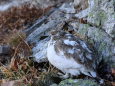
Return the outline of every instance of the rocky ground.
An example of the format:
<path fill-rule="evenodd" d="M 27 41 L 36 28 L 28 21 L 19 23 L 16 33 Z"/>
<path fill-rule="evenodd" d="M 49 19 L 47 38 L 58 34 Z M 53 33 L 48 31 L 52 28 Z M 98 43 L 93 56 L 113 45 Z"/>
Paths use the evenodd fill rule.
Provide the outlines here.
<path fill-rule="evenodd" d="M 103 86 L 115 86 L 115 1 L 113 0 L 57 0 L 13 0 L 15 1 L 7 0 L 0 0 L 0 80 L 1 86 L 57 86 L 102 86 L 94 79 L 86 76 L 82 76 L 68 79 L 64 80 L 60 78 L 58 74 L 60 71 L 54 67 L 49 63 L 47 59 L 46 54 L 47 43 L 50 38 L 49 36 L 49 32 L 54 29 L 62 29 L 71 33 L 75 35 L 88 42 L 89 46 L 93 47 L 94 51 L 95 49 L 95 54 L 98 54 L 100 61 L 99 67 L 97 70 L 101 78 L 105 81 L 102 85 Z"/>

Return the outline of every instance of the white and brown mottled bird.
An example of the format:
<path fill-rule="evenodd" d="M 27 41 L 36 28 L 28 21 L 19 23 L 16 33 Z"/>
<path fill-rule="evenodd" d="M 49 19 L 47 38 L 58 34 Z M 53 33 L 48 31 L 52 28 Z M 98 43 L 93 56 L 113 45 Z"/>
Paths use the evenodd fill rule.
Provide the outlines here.
<path fill-rule="evenodd" d="M 81 74 L 84 74 L 91 77 L 97 77 L 95 61 L 96 61 L 96 56 L 92 54 L 94 53 L 89 49 L 89 48 L 86 42 L 80 39 L 80 38 L 73 35 L 67 32 L 60 30 L 61 31 L 59 31 L 55 30 L 51 31 L 51 38 L 48 44 L 47 52 L 47 56 L 50 63 L 57 68 L 67 75 L 67 74 L 71 74 L 73 76 L 77 76 Z"/>

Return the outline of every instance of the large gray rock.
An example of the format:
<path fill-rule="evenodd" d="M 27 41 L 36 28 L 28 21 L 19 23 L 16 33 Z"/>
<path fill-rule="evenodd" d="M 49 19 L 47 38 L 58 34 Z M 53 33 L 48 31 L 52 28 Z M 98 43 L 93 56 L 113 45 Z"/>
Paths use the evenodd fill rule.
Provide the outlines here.
<path fill-rule="evenodd" d="M 61 9 L 55 9 L 52 11 L 48 15 L 41 17 L 43 18 L 38 19 L 38 21 L 34 24 L 36 25 L 34 25 L 27 30 L 25 31 L 28 35 L 26 40 L 30 43 L 35 43 L 35 45 L 33 49 L 32 48 L 33 53 L 32 57 L 35 57 L 35 60 L 40 63 L 41 62 L 47 61 L 46 58 L 46 52 L 48 39 L 50 38 L 49 36 L 49 32 L 54 29 L 62 29 L 63 25 L 64 27 L 65 21 L 66 21 L 68 20 L 66 16 Z"/>
<path fill-rule="evenodd" d="M 18 7 L 28 2 L 29 4 L 31 0 L 0 0 L 0 11 L 5 11 L 9 9 L 10 8 L 14 7 Z M 33 3 L 30 4 L 34 4 L 34 0 Z"/>
<path fill-rule="evenodd" d="M 65 12 L 66 13 L 75 13 L 76 11 L 74 8 L 74 7 L 73 3 L 67 3 L 69 4 L 66 3 L 64 4 L 60 7 L 61 11 Z"/>
<path fill-rule="evenodd" d="M 115 59 L 114 61 L 115 55 L 115 0 L 88 0 L 88 4 L 89 4 L 87 8 L 83 10 L 82 9 L 79 13 L 75 14 L 75 18 L 76 16 L 80 21 L 80 19 L 88 21 L 85 24 L 72 21 L 73 22 L 69 25 L 72 26 L 73 26 L 73 28 L 76 32 L 85 37 L 87 37 L 91 40 L 89 41 L 94 41 L 94 42 L 93 46 L 94 45 L 96 49 L 100 54 L 101 55 L 107 60 L 110 59 L 115 63 Z M 77 1 L 78 2 L 77 5 L 80 5 L 80 0 L 74 0 L 74 4 Z"/>
<path fill-rule="evenodd" d="M 87 24 L 82 24 L 77 22 L 74 22 L 70 23 L 71 28 L 73 25 L 73 29 L 79 34 L 84 37 L 88 37 L 89 38 L 88 41 L 89 43 L 93 43 L 93 45 L 101 56 L 100 57 L 102 56 L 106 61 L 111 59 L 111 57 L 114 57 L 115 53 L 115 41 L 112 40 L 112 36 L 111 38 L 106 32 L 101 29 L 94 26 L 91 26 Z"/>
<path fill-rule="evenodd" d="M 87 17 L 88 22 L 94 25 L 101 27 L 101 29 L 105 30 L 106 34 L 107 32 L 111 37 L 115 37 L 115 6 L 114 8 L 115 4 L 115 0 L 95 0 L 93 1 L 94 5 L 91 7 L 90 8 L 92 9 L 90 13 L 88 15 L 88 19 Z M 92 0 L 89 0 L 90 3 Z"/>
<path fill-rule="evenodd" d="M 114 8 L 115 4 L 115 0 L 88 0 L 88 8 L 85 9 L 75 15 L 76 17 L 81 18 L 87 18 L 87 22 L 95 26 L 97 26 L 102 29 L 106 31 L 105 32 L 109 35 L 114 38 L 115 36 L 115 6 Z M 76 1 L 78 2 L 79 0 L 78 1 L 76 0 L 74 0 L 74 4 Z M 79 1 L 78 6 L 80 3 Z M 84 0 L 81 0 L 82 1 Z"/>
<path fill-rule="evenodd" d="M 39 7 L 46 8 L 50 6 L 52 6 L 65 2 L 69 2 L 73 0 L 30 0 L 32 1 L 36 1 L 36 3 L 37 3 L 41 6 Z"/>
<path fill-rule="evenodd" d="M 54 29 L 62 29 L 65 24 L 65 22 L 68 23 L 69 27 L 69 28 L 74 29 L 74 31 L 82 36 L 87 37 L 88 37 L 88 41 L 93 44 L 93 45 L 101 56 L 99 57 L 103 57 L 106 60 L 114 59 L 115 55 L 115 43 L 114 36 L 115 34 L 113 34 L 115 29 L 114 23 L 115 25 L 114 19 L 115 21 L 114 15 L 115 17 L 114 6 L 114 0 L 102 0 L 104 1 L 96 0 L 88 0 L 88 7 L 84 9 L 77 13 L 76 12 L 77 7 L 76 9 L 75 9 L 72 3 L 65 3 L 57 9 L 55 9 L 52 11 L 46 16 L 44 16 L 37 21 L 30 29 L 29 34 L 27 38 L 27 41 L 36 43 L 36 44 L 33 50 L 33 55 L 37 60 L 37 61 L 45 57 L 47 45 L 47 41 L 41 40 L 41 37 L 44 36 L 49 36 L 48 32 Z M 83 22 L 78 22 L 78 20 L 84 20 L 88 21 L 83 24 Z M 72 19 L 73 17 L 77 17 L 77 19 Z M 82 2 L 80 2 L 76 5 L 78 5 Z M 74 4 L 75 4 L 75 0 L 74 0 Z M 72 9 L 71 11 L 69 10 Z M 103 6 L 104 4 L 104 8 Z M 40 59 L 38 59 L 39 57 Z M 113 62 L 115 62 L 114 60 Z M 35 52 L 36 51 L 38 52 Z"/>
<path fill-rule="evenodd" d="M 63 2 L 69 2 L 73 0 L 0 0 L 0 11 L 4 11 L 9 9 L 10 8 L 15 7 L 19 6 L 18 7 L 24 4 L 30 4 L 30 7 L 34 5 L 34 6 L 39 7 L 44 9 L 45 8 L 50 7 L 55 5 L 60 4 Z"/>
<path fill-rule="evenodd" d="M 75 9 L 76 7 L 78 11 L 81 10 L 86 9 L 88 6 L 88 0 L 74 0 L 73 5 L 74 3 Z"/>
<path fill-rule="evenodd" d="M 41 41 L 35 44 L 37 45 L 32 49 L 33 55 L 33 57 L 36 57 L 33 59 L 39 63 L 43 62 L 47 62 L 48 61 L 46 55 L 47 46 L 49 39 L 49 38 L 46 39 Z"/>

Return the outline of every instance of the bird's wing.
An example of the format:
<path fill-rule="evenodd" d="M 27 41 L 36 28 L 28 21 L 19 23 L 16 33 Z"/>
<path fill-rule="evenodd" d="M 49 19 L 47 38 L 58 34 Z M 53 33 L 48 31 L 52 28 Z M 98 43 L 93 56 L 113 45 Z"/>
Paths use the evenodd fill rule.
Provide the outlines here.
<path fill-rule="evenodd" d="M 55 49 L 58 54 L 62 53 L 68 58 L 74 58 L 76 62 L 87 66 L 90 67 L 91 64 L 93 64 L 94 58 L 93 60 L 94 57 L 91 50 L 89 49 L 86 43 L 82 40 L 78 39 L 75 37 L 71 35 L 69 35 L 65 37 L 60 39 L 61 40 L 56 41 L 55 45 Z"/>

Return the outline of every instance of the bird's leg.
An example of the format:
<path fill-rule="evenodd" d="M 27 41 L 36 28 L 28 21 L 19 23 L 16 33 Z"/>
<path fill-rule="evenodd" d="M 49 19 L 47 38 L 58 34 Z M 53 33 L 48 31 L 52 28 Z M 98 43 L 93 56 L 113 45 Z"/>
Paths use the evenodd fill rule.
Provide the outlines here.
<path fill-rule="evenodd" d="M 68 73 L 64 73 L 66 74 L 61 77 L 64 79 L 65 79 L 69 78 L 70 74 Z"/>
<path fill-rule="evenodd" d="M 70 77 L 70 74 L 69 73 L 61 74 L 63 73 L 58 73 L 59 77 L 63 79 L 66 79 Z"/>

